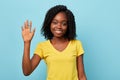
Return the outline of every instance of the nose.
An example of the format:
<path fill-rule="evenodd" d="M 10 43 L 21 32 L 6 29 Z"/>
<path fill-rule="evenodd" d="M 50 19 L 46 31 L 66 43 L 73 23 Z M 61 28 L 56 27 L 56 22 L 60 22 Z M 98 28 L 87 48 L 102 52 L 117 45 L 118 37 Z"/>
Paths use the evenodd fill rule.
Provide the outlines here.
<path fill-rule="evenodd" d="M 62 28 L 62 24 L 60 23 L 58 23 L 57 28 Z"/>

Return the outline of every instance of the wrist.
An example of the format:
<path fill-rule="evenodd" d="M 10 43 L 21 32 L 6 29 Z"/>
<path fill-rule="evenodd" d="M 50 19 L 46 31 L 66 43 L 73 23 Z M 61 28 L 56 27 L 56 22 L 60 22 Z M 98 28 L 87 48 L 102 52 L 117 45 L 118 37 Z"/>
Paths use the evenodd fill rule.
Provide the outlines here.
<path fill-rule="evenodd" d="M 29 41 L 24 41 L 24 48 L 29 48 L 31 44 L 31 42 Z"/>
<path fill-rule="evenodd" d="M 30 46 L 31 45 L 31 41 L 24 41 L 24 46 Z"/>
<path fill-rule="evenodd" d="M 32 42 L 30 41 L 24 41 L 24 44 L 30 44 Z"/>

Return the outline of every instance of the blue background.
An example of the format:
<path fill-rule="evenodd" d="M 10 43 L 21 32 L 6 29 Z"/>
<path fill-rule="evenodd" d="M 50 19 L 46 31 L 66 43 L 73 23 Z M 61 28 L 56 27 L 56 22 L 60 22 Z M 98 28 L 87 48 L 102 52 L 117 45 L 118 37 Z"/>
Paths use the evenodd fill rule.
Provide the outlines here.
<path fill-rule="evenodd" d="M 34 72 L 29 76 L 24 76 L 22 72 L 22 67 L 21 62 L 22 64 L 23 46 L 23 41 L 21 35 L 21 27 L 26 19 L 34 21 L 33 22 L 33 27 L 36 27 L 36 30 L 35 35 L 32 41 L 31 48 L 31 58 L 32 56 L 37 43 L 44 40 L 44 38 L 40 33 L 41 26 L 45 16 L 47 10 L 51 7 L 58 4 L 63 4 L 65 5 L 74 13 L 76 21 L 77 29 L 77 35 L 78 35 L 77 39 L 81 40 L 83 44 L 83 46 L 85 50 L 84 60 L 85 70 L 87 77 L 88 80 L 120 80 L 120 1 L 118 0 L 46 0 L 42 1 L 38 0 L 0 0 L 0 80 L 45 80 L 46 76 L 46 65 L 43 60 L 41 62 Z"/>

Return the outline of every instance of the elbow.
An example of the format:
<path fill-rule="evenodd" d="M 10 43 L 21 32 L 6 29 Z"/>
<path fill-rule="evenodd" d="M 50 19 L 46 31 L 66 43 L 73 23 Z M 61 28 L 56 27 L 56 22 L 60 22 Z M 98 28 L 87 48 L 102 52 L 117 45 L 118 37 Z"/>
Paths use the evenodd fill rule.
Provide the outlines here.
<path fill-rule="evenodd" d="M 23 69 L 23 71 L 24 76 L 28 76 L 32 73 L 29 71 L 25 71 Z"/>
<path fill-rule="evenodd" d="M 29 76 L 30 75 L 32 71 L 31 72 L 31 68 L 27 68 L 23 67 L 22 69 L 24 76 Z"/>
<path fill-rule="evenodd" d="M 29 73 L 24 73 L 23 71 L 24 76 L 29 76 L 31 74 Z"/>

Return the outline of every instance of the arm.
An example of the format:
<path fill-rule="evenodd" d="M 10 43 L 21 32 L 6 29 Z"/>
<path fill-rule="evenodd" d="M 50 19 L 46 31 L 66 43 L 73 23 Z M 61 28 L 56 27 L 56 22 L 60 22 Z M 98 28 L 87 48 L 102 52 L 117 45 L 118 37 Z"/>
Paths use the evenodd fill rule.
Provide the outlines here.
<path fill-rule="evenodd" d="M 28 21 L 27 20 L 24 24 L 24 27 L 22 27 L 22 35 L 24 42 L 24 49 L 22 62 L 22 66 L 23 72 L 25 76 L 30 75 L 37 66 L 39 63 L 41 59 L 38 55 L 34 55 L 31 60 L 30 57 L 30 47 L 31 41 L 34 35 L 35 29 L 32 31 L 31 30 L 32 26 L 32 22 L 30 22 L 30 27 Z"/>
<path fill-rule="evenodd" d="M 87 80 L 86 77 L 84 70 L 83 57 L 83 55 L 81 55 L 77 57 L 77 64 L 78 72 L 78 76 L 79 80 Z"/>

